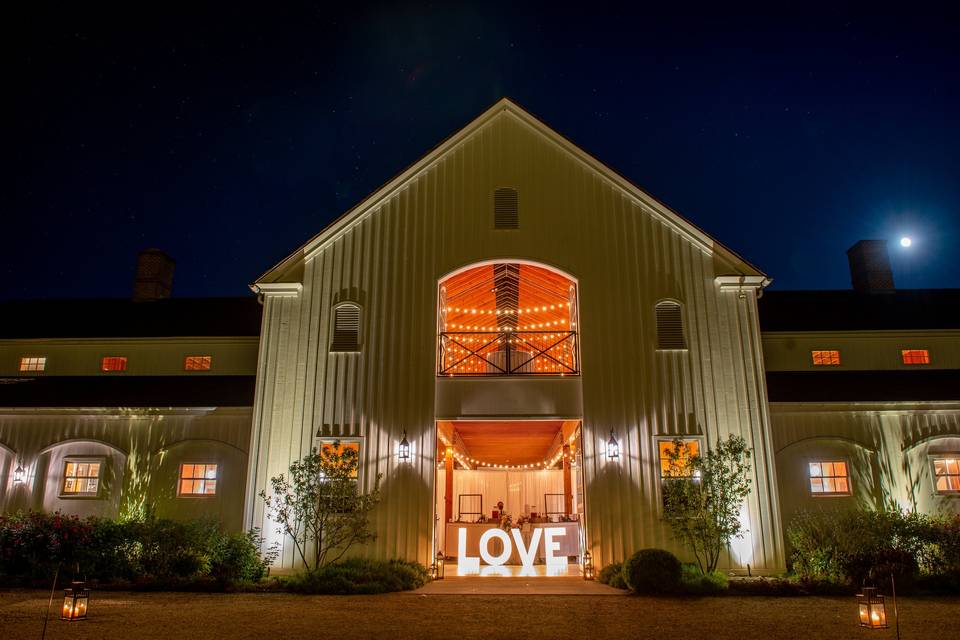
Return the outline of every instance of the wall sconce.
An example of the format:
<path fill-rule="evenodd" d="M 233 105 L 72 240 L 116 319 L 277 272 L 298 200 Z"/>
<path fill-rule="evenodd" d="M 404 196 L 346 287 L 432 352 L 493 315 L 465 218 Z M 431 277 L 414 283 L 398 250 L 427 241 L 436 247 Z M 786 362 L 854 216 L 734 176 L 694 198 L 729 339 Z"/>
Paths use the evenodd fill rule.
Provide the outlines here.
<path fill-rule="evenodd" d="M 13 484 L 21 484 L 24 480 L 25 472 L 22 466 L 22 460 L 23 459 L 19 460 L 16 468 L 13 474 Z"/>
<path fill-rule="evenodd" d="M 593 562 L 592 555 L 589 550 L 585 552 L 583 558 L 583 580 L 594 580 L 594 566 Z"/>
<path fill-rule="evenodd" d="M 620 446 L 614 435 L 613 429 L 611 430 L 609 439 L 606 445 L 606 454 L 608 461 L 615 461 L 619 459 L 620 455 Z"/>
<path fill-rule="evenodd" d="M 403 463 L 410 462 L 411 455 L 410 454 L 410 445 L 407 439 L 406 430 L 403 431 L 403 436 L 399 444 L 397 456 L 398 462 Z"/>
<path fill-rule="evenodd" d="M 85 582 L 79 582 L 75 581 L 71 583 L 71 587 L 64 590 L 64 599 L 61 619 L 68 621 L 86 620 L 89 598 L 89 591 L 86 587 Z"/>

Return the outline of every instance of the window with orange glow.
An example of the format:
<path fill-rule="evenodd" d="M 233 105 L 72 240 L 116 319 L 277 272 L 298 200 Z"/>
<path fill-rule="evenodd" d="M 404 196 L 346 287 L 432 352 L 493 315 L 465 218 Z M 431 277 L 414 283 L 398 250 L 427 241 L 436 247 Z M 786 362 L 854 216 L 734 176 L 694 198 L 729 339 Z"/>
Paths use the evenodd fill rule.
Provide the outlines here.
<path fill-rule="evenodd" d="M 331 452 L 341 456 L 348 449 L 356 452 L 358 463 L 358 467 L 351 473 L 350 477 L 355 479 L 358 477 L 360 454 L 360 443 L 356 441 L 341 441 L 337 443 L 333 441 L 320 442 L 318 449 L 322 452 Z"/>
<path fill-rule="evenodd" d="M 101 370 L 105 372 L 112 371 L 125 371 L 127 368 L 127 357 L 111 356 L 108 357 L 103 357 L 101 363 Z"/>
<path fill-rule="evenodd" d="M 846 461 L 816 461 L 809 463 L 809 473 L 810 489 L 812 494 L 828 496 L 833 495 L 841 496 L 850 494 L 850 483 Z"/>
<path fill-rule="evenodd" d="M 930 360 L 929 351 L 925 349 L 906 349 L 901 351 L 903 363 L 908 365 L 925 364 L 929 364 Z"/>
<path fill-rule="evenodd" d="M 814 366 L 837 366 L 841 364 L 840 359 L 840 354 L 839 350 L 813 350 L 811 353 Z"/>
<path fill-rule="evenodd" d="M 933 458 L 933 466 L 936 490 L 939 493 L 945 494 L 950 493 L 960 493 L 960 453 L 951 457 L 937 458 Z"/>
<path fill-rule="evenodd" d="M 69 460 L 65 462 L 61 495 L 75 497 L 96 497 L 99 492 L 100 477 L 102 465 L 100 461 L 80 460 Z"/>
<path fill-rule="evenodd" d="M 21 357 L 20 362 L 19 369 L 21 372 L 44 371 L 46 363 L 46 357 Z"/>
<path fill-rule="evenodd" d="M 184 370 L 189 371 L 207 371 L 211 369 L 212 363 L 212 356 L 206 355 L 204 356 L 186 356 L 184 362 Z"/>
<path fill-rule="evenodd" d="M 217 494 L 218 465 L 209 463 L 191 463 L 180 465 L 178 496 L 207 496 Z"/>
<path fill-rule="evenodd" d="M 679 452 L 679 457 L 675 462 L 671 460 L 670 454 L 675 450 L 675 443 L 671 440 L 662 440 L 658 442 L 659 452 L 660 470 L 661 478 L 680 477 L 685 477 L 683 470 L 688 460 L 699 455 L 699 441 L 695 439 L 685 439 Z"/>

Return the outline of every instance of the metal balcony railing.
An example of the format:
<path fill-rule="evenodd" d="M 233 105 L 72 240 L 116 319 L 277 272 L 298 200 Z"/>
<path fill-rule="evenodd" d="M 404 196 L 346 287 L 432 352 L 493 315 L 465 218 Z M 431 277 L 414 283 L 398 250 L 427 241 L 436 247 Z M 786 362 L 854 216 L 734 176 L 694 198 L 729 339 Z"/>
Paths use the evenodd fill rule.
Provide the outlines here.
<path fill-rule="evenodd" d="M 579 375 L 576 331 L 500 331 L 496 332 L 441 332 L 439 336 L 439 375 L 490 376 L 523 375 Z"/>

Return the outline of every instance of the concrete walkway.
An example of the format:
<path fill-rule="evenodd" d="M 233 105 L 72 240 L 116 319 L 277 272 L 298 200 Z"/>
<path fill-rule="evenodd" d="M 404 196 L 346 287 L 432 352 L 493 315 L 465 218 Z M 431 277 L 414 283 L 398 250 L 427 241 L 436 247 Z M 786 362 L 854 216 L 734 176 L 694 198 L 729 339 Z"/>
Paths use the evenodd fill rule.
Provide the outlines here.
<path fill-rule="evenodd" d="M 490 576 L 488 577 L 448 577 L 441 580 L 431 582 L 417 590 L 405 593 L 412 595 L 578 595 L 601 596 L 624 596 L 629 592 L 610 587 L 594 581 L 587 581 L 577 577 L 537 577 L 531 578 Z"/>

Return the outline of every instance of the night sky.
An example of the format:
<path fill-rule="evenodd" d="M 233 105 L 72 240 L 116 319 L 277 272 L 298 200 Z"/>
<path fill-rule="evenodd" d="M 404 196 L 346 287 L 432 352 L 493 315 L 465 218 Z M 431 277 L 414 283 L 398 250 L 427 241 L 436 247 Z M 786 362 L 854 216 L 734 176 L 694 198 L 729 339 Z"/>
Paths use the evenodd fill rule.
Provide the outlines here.
<path fill-rule="evenodd" d="M 163 2 L 154 14 L 84 5 L 82 13 L 42 12 L 6 18 L 4 32 L 2 242 L 3 298 L 128 297 L 136 252 L 145 247 L 162 247 L 178 261 L 174 292 L 178 296 L 235 295 L 337 216 L 505 95 L 770 274 L 777 289 L 850 288 L 845 250 L 860 238 L 888 238 L 899 287 L 960 287 L 960 23 L 945 9 L 904 3 L 899 14 L 828 9 L 812 14 L 708 14 L 689 8 L 675 15 L 551 5 L 519 11 L 509 4 L 456 5 L 439 3 L 356 7 L 337 15 L 323 5 L 278 10 L 283 3 L 261 3 L 258 9 L 178 10 Z M 915 240 L 908 252 L 896 242 L 906 233 Z"/>

